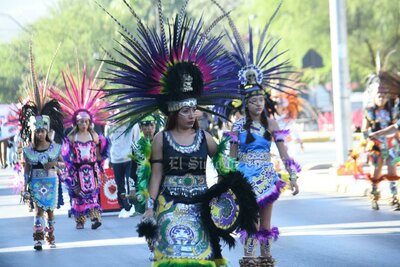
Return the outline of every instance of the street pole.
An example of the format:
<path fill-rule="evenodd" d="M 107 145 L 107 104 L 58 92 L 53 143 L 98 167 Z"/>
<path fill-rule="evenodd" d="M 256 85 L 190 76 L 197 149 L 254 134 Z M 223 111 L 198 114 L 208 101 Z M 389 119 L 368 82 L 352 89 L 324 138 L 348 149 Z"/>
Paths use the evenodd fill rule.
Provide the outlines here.
<path fill-rule="evenodd" d="M 350 99 L 349 78 L 348 56 L 347 47 L 347 36 L 346 13 L 346 0 L 329 0 L 330 12 L 330 23 L 332 70 L 333 96 L 335 132 L 336 152 L 336 159 L 338 164 L 343 164 L 346 160 L 349 149 L 352 147 L 351 116 L 351 106 Z"/>

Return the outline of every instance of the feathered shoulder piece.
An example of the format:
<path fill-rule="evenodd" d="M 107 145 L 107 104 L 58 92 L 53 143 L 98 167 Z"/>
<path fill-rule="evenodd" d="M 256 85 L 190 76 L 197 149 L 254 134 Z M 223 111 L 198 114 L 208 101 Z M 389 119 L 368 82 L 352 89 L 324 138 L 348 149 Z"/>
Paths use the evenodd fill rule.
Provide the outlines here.
<path fill-rule="evenodd" d="M 205 106 L 216 105 L 221 106 L 228 97 L 240 96 L 237 88 L 235 75 L 233 71 L 234 63 L 225 51 L 221 41 L 222 35 L 212 36 L 210 33 L 214 27 L 225 15 L 215 19 L 208 28 L 205 28 L 202 18 L 195 20 L 190 19 L 186 14 L 186 1 L 176 16 L 171 19 L 172 23 L 166 25 L 161 0 L 157 0 L 159 33 L 153 26 L 146 26 L 128 3 L 124 2 L 136 21 L 137 27 L 137 33 L 133 34 L 115 18 L 105 10 L 121 28 L 124 42 L 120 43 L 121 48 L 118 52 L 126 61 L 110 60 L 105 60 L 110 66 L 110 82 L 121 86 L 117 89 L 106 89 L 107 95 L 116 99 L 111 105 L 109 109 L 120 109 L 111 119 L 127 123 L 131 127 L 136 123 L 150 114 L 160 110 L 165 114 L 176 111 L 185 106 L 195 106 L 204 111 L 210 111 Z"/>
<path fill-rule="evenodd" d="M 237 170 L 237 166 L 238 162 L 237 163 L 234 159 L 227 155 L 226 151 L 228 146 L 229 141 L 236 141 L 237 143 L 237 137 L 233 135 L 224 135 L 224 136 L 221 140 L 217 145 L 217 151 L 213 157 L 212 158 L 212 162 L 218 173 L 218 174 L 222 175 L 226 175 Z"/>
<path fill-rule="evenodd" d="M 142 137 L 134 144 L 133 149 L 133 153 L 130 157 L 138 163 L 137 176 L 138 177 L 137 188 L 136 199 L 137 197 L 139 203 L 144 204 L 149 195 L 148 189 L 149 183 L 151 176 L 151 165 L 150 161 L 151 155 L 151 143 L 150 139 L 145 139 L 147 138 Z"/>
<path fill-rule="evenodd" d="M 63 136 L 63 117 L 60 105 L 57 101 L 48 97 L 48 90 L 55 87 L 49 85 L 48 81 L 51 68 L 57 51 L 56 52 L 51 62 L 44 81 L 39 81 L 37 77 L 32 50 L 32 45 L 30 45 L 30 58 L 31 80 L 27 82 L 26 93 L 28 98 L 23 105 L 19 114 L 19 118 L 21 125 L 21 138 L 25 141 L 30 142 L 32 138 L 32 134 L 35 129 L 46 129 L 48 132 L 51 129 L 55 131 L 54 142 L 61 143 Z"/>
<path fill-rule="evenodd" d="M 68 67 L 68 71 L 63 71 L 62 74 L 65 88 L 65 92 L 58 90 L 50 90 L 51 96 L 60 102 L 64 116 L 64 123 L 66 127 L 70 127 L 76 124 L 77 119 L 84 118 L 88 118 L 93 123 L 99 125 L 104 125 L 109 114 L 110 113 L 104 109 L 109 105 L 103 98 L 106 92 L 100 90 L 102 86 L 98 85 L 97 77 L 102 67 L 100 67 L 95 76 L 93 67 L 89 74 L 87 72 L 86 66 L 84 66 L 82 75 L 74 76 Z M 78 66 L 78 72 L 79 70 L 79 64 Z"/>

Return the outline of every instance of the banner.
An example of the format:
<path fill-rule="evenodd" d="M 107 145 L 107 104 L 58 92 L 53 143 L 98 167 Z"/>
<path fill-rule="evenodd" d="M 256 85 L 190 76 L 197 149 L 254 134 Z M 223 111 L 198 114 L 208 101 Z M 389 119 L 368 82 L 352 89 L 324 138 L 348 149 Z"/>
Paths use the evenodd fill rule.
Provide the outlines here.
<path fill-rule="evenodd" d="M 114 174 L 113 169 L 109 168 L 104 170 L 107 177 L 101 185 L 100 190 L 100 204 L 103 211 L 118 211 L 120 210 L 120 206 L 118 202 L 117 195 L 117 185 L 114 178 Z"/>
<path fill-rule="evenodd" d="M 12 105 L 0 104 L 0 141 L 6 140 L 15 135 L 18 134 L 19 130 L 19 125 L 18 116 L 15 111 L 17 109 L 15 105 Z"/>

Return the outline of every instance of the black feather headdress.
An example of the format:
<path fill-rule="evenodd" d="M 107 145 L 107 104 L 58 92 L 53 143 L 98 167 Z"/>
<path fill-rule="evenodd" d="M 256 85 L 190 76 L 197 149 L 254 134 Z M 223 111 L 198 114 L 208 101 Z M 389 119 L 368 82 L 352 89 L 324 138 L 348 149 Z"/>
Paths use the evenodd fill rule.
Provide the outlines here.
<path fill-rule="evenodd" d="M 48 86 L 48 81 L 49 75 L 54 58 L 53 58 L 44 81 L 39 82 L 36 73 L 34 63 L 34 59 L 32 51 L 32 45 L 30 45 L 30 57 L 31 79 L 27 86 L 26 91 L 29 100 L 22 106 L 19 119 L 21 124 L 21 130 L 20 134 L 22 139 L 27 142 L 32 142 L 32 133 L 37 129 L 45 129 L 48 131 L 52 130 L 55 132 L 54 141 L 61 144 L 63 137 L 63 117 L 60 105 L 55 99 L 48 99 L 47 91 L 54 86 Z"/>
<path fill-rule="evenodd" d="M 166 114 L 178 110 L 184 106 L 195 106 L 204 111 L 212 113 L 207 107 L 216 105 L 221 107 L 227 99 L 241 96 L 236 84 L 235 64 L 221 43 L 222 35 L 212 36 L 210 33 L 214 27 L 225 15 L 220 16 L 213 21 L 208 28 L 204 27 L 203 19 L 195 20 L 189 19 L 186 13 L 187 0 L 184 3 L 177 15 L 172 19 L 172 23 L 166 24 L 160 0 L 157 0 L 159 32 L 155 27 L 146 26 L 128 3 L 124 1 L 136 21 L 137 27 L 137 34 L 130 33 L 127 27 L 123 25 L 103 8 L 121 28 L 121 32 L 124 42 L 120 43 L 121 49 L 116 51 L 126 60 L 124 62 L 112 59 L 104 61 L 109 64 L 109 73 L 112 77 L 107 79 L 113 84 L 120 85 L 120 88 L 106 89 L 108 96 L 116 99 L 108 108 L 121 111 L 110 117 L 114 120 L 123 122 L 131 127 L 145 117 L 159 110 Z"/>

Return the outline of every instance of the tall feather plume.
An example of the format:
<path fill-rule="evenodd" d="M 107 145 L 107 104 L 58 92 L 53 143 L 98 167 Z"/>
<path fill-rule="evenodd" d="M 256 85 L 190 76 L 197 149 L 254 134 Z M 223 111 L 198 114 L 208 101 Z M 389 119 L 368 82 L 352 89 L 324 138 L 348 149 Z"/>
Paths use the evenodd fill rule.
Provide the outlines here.
<path fill-rule="evenodd" d="M 134 17 L 135 18 L 137 19 L 137 22 L 139 25 L 140 26 L 144 28 L 145 28 L 145 27 L 140 18 L 134 10 L 129 4 L 126 0 L 123 0 L 124 3 L 128 8 L 131 13 Z"/>
<path fill-rule="evenodd" d="M 112 67 L 106 72 L 111 75 L 106 78 L 112 84 L 121 86 L 105 89 L 107 96 L 113 98 L 109 109 L 120 110 L 111 117 L 112 120 L 126 124 L 130 127 L 143 118 L 159 109 L 164 113 L 168 113 L 167 102 L 184 99 L 186 95 L 181 92 L 179 79 L 171 78 L 180 72 L 179 68 L 187 64 L 186 68 L 191 69 L 195 82 L 193 86 L 196 90 L 189 93 L 194 95 L 201 94 L 197 102 L 199 106 L 221 105 L 228 96 L 235 95 L 239 97 L 240 93 L 236 85 L 236 73 L 232 71 L 236 65 L 231 59 L 221 43 L 222 36 L 204 36 L 204 25 L 202 17 L 195 21 L 187 18 L 185 10 L 187 2 L 185 1 L 183 6 L 174 19 L 174 23 L 163 30 L 163 26 L 167 27 L 164 18 L 161 3 L 158 0 L 159 21 L 161 30 L 157 31 L 154 27 L 143 26 L 138 22 L 136 35 L 139 40 L 135 41 L 125 30 L 121 34 L 124 40 L 118 43 L 122 49 L 114 49 L 124 60 L 103 60 Z M 137 15 L 128 6 L 135 21 L 139 21 Z M 200 86 L 199 79 L 200 75 L 204 83 Z M 116 19 L 112 17 L 114 21 L 118 23 Z M 120 25 L 121 29 L 126 27 Z M 200 42 L 201 37 L 204 42 Z M 188 66 L 193 63 L 192 67 Z"/>
<path fill-rule="evenodd" d="M 186 11 L 186 8 L 189 0 L 185 0 L 182 6 L 178 15 L 178 19 L 177 28 L 176 32 L 177 32 L 176 36 L 178 37 L 180 35 L 182 28 Z M 177 38 L 175 41 L 178 42 Z"/>
<path fill-rule="evenodd" d="M 282 5 L 282 1 L 281 0 L 278 6 L 271 17 L 264 27 L 263 31 L 260 37 L 259 46 L 258 44 L 257 54 L 256 63 L 257 65 L 262 55 L 262 48 L 265 37 L 271 23 L 277 14 L 280 9 Z"/>
<path fill-rule="evenodd" d="M 149 34 L 145 26 L 140 18 L 129 3 L 125 0 L 123 0 L 123 1 L 128 8 L 131 13 L 136 19 L 140 29 L 141 29 L 146 36 L 146 38 L 150 38 Z"/>
<path fill-rule="evenodd" d="M 32 95 L 36 104 L 39 109 L 40 110 L 41 110 L 42 104 L 42 98 L 41 93 L 39 89 L 39 84 L 35 68 L 34 59 L 32 48 L 32 43 L 30 43 L 29 51 L 30 55 L 30 59 L 31 75 L 31 81 L 33 90 L 33 94 Z"/>
<path fill-rule="evenodd" d="M 389 53 L 385 56 L 384 61 L 382 65 L 382 69 L 385 70 L 389 67 L 388 66 L 389 60 L 393 53 L 394 54 L 396 51 L 396 49 L 393 49 L 389 51 Z"/>
<path fill-rule="evenodd" d="M 157 0 L 157 3 L 159 23 L 160 30 L 162 43 L 164 50 L 165 54 L 168 55 L 167 39 L 166 37 L 164 23 L 164 15 L 163 13 L 161 0 Z"/>
<path fill-rule="evenodd" d="M 132 42 L 136 45 L 141 48 L 141 51 L 143 51 L 145 50 L 141 47 L 139 42 L 129 30 L 120 22 L 110 13 L 100 4 L 96 1 L 95 2 L 96 4 L 113 19 L 122 30 L 130 37 Z M 120 33 L 123 35 L 121 32 Z"/>
<path fill-rule="evenodd" d="M 61 43 L 59 43 L 55 52 L 51 60 L 49 68 L 48 68 L 44 84 L 43 93 L 44 96 L 48 95 L 47 94 L 47 85 L 50 73 L 51 70 L 56 56 L 58 53 L 59 49 L 61 45 Z"/>
<path fill-rule="evenodd" d="M 24 141 L 30 141 L 33 129 L 30 128 L 30 116 L 46 115 L 50 117 L 50 127 L 56 132 L 55 141 L 60 143 L 61 141 L 63 130 L 62 116 L 59 103 L 55 99 L 50 100 L 47 96 L 47 90 L 55 87 L 51 86 L 48 86 L 49 74 L 58 50 L 58 48 L 52 59 L 51 63 L 47 72 L 45 80 L 40 82 L 37 77 L 34 58 L 32 48 L 32 43 L 30 43 L 29 51 L 31 74 L 31 82 L 26 82 L 27 85 L 25 89 L 28 97 L 20 112 L 21 131 L 20 135 Z"/>
<path fill-rule="evenodd" d="M 375 62 L 376 66 L 375 64 L 376 70 L 376 72 L 378 75 L 381 70 L 381 62 L 380 57 L 380 53 L 379 50 L 376 54 Z"/>
<path fill-rule="evenodd" d="M 103 110 L 107 107 L 108 103 L 100 98 L 105 96 L 105 92 L 100 90 L 101 89 L 96 83 L 98 75 L 102 64 L 94 77 L 93 78 L 94 68 L 87 75 L 86 65 L 84 65 L 81 77 L 81 80 L 76 80 L 69 68 L 67 72 L 62 72 L 65 88 L 65 92 L 53 89 L 50 89 L 50 93 L 53 98 L 59 101 L 64 114 L 64 123 L 66 127 L 73 126 L 76 122 L 76 111 L 81 110 L 86 110 L 91 115 L 93 124 L 104 125 L 109 112 Z"/>
<path fill-rule="evenodd" d="M 250 64 L 254 64 L 255 63 L 254 60 L 253 43 L 253 32 L 252 28 L 249 22 L 249 54 L 248 59 L 249 57 Z"/>
<path fill-rule="evenodd" d="M 211 0 L 226 16 L 233 33 L 233 35 L 240 51 L 241 56 L 246 54 L 245 46 L 237 28 L 229 14 L 229 12 L 225 11 L 225 9 L 215 0 Z M 244 59 L 244 61 L 246 62 L 246 66 L 248 64 L 248 60 L 246 56 Z"/>
<path fill-rule="evenodd" d="M 224 18 L 228 16 L 230 12 L 225 14 L 224 14 L 216 18 L 211 24 L 204 32 L 202 35 L 202 37 L 199 42 L 196 48 L 196 50 L 203 45 L 204 41 L 208 38 L 207 37 L 213 28 Z"/>
<path fill-rule="evenodd" d="M 365 42 L 367 46 L 370 58 L 369 58 L 371 61 L 372 66 L 376 68 L 377 64 L 376 63 L 376 54 L 374 49 L 373 48 L 371 43 L 367 37 L 365 40 Z"/>
<path fill-rule="evenodd" d="M 114 61 L 115 61 L 115 59 L 112 55 L 112 54 L 107 51 L 102 45 L 99 45 L 101 49 L 105 54 L 105 56 Z"/>
<path fill-rule="evenodd" d="M 104 64 L 104 63 L 105 55 L 102 61 L 93 79 L 91 84 L 90 85 L 90 89 L 91 89 L 95 90 L 93 89 L 95 86 L 95 84 L 98 78 L 98 74 L 99 75 Z"/>

